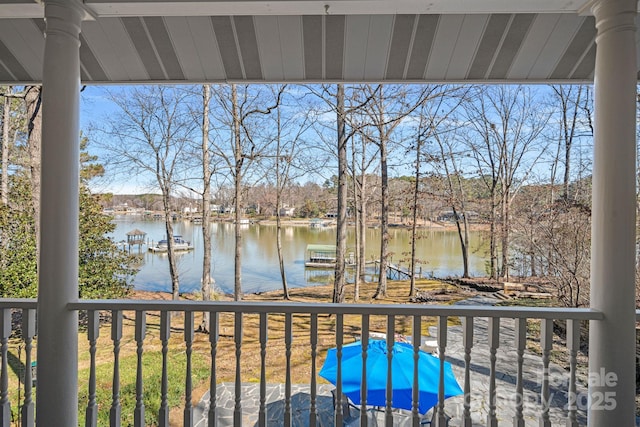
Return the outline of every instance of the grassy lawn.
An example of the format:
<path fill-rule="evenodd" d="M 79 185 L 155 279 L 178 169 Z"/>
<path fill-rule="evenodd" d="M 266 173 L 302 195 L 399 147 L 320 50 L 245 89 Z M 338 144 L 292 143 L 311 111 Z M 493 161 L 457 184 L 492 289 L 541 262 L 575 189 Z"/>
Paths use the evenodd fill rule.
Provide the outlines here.
<path fill-rule="evenodd" d="M 147 312 L 147 332 L 144 343 L 143 370 L 145 421 L 147 425 L 156 425 L 161 398 L 161 378 L 162 358 L 159 334 L 160 315 L 155 312 Z M 185 399 L 186 348 L 184 343 L 183 314 L 177 313 L 171 319 L 172 330 L 168 355 L 168 396 L 171 424 L 181 425 Z M 125 311 L 120 354 L 120 395 L 123 426 L 132 425 L 135 402 L 137 350 L 135 339 L 135 313 Z M 108 425 L 112 394 L 114 357 L 109 322 L 104 322 L 101 327 L 96 353 L 97 397 L 99 408 L 98 425 Z M 292 383 L 309 383 L 311 375 L 311 352 L 309 340 L 310 316 L 293 316 L 293 340 L 291 351 Z M 285 383 L 286 353 L 284 331 L 284 315 L 268 315 L 268 337 L 266 361 L 267 382 Z M 259 382 L 260 376 L 259 315 L 244 315 L 241 363 L 242 382 Z M 217 382 L 235 381 L 235 368 L 234 315 L 221 314 L 216 362 Z M 211 359 L 208 333 L 195 333 L 192 357 L 193 404 L 197 403 L 209 388 Z M 86 331 L 81 331 L 79 337 L 79 421 L 83 426 L 88 396 L 88 386 L 90 359 Z M 408 304 L 408 282 L 389 282 L 387 298 L 373 301 L 371 296 L 375 290 L 375 284 L 364 285 L 361 290 L 361 303 Z M 11 374 L 9 380 L 10 397 L 17 420 L 18 392 L 24 397 L 24 387 L 19 392 L 18 375 L 24 368 L 24 348 L 18 359 L 18 345 L 23 345 L 17 338 L 10 342 L 10 355 Z M 335 317 L 318 316 L 318 348 L 317 371 L 321 367 L 328 349 L 335 346 Z M 329 302 L 332 294 L 331 285 L 311 288 L 291 289 L 292 302 Z M 361 325 L 360 316 L 344 316 L 344 343 L 359 340 Z M 411 318 L 398 316 L 395 325 L 395 333 L 411 335 Z M 254 301 L 281 301 L 281 292 L 271 292 L 258 295 L 246 295 L 244 299 Z M 441 291 L 450 286 L 431 280 L 421 280 L 417 288 L 424 291 Z M 386 329 L 386 316 L 370 316 L 370 331 L 384 333 Z M 142 299 L 167 299 L 170 295 L 137 293 L 134 297 Z M 435 319 L 424 318 L 422 325 L 422 335 L 428 335 L 428 327 L 435 324 Z M 449 293 L 451 301 L 464 298 L 465 294 Z M 352 285 L 347 288 L 348 298 L 352 293 Z M 200 316 L 196 315 L 195 325 L 199 324 Z M 457 319 L 450 319 L 451 323 L 457 323 Z M 184 296 L 190 300 L 194 296 Z"/>

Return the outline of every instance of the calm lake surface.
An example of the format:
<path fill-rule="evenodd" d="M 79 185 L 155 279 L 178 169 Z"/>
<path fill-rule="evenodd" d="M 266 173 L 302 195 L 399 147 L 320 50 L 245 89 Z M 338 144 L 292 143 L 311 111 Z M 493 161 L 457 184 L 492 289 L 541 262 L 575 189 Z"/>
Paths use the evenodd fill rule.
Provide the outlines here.
<path fill-rule="evenodd" d="M 281 283 L 276 246 L 276 225 L 241 225 L 243 229 L 243 248 L 242 275 L 243 293 L 253 293 L 281 289 Z M 283 250 L 289 287 L 303 287 L 332 282 L 332 270 L 306 269 L 304 265 L 306 245 L 311 244 L 335 244 L 336 228 L 313 229 L 306 226 L 285 226 L 282 234 Z M 420 238 L 417 242 L 417 258 L 422 261 L 423 276 L 443 277 L 461 275 L 462 267 L 458 237 L 454 231 L 420 230 Z M 233 293 L 234 277 L 234 225 L 229 223 L 212 223 L 212 274 L 220 291 L 227 293 Z M 202 270 L 203 245 L 201 225 L 195 225 L 188 221 L 175 221 L 174 232 L 190 242 L 196 247 L 193 251 L 181 253 L 178 258 L 178 266 L 180 277 L 180 292 L 199 292 Z M 134 288 L 139 290 L 160 291 L 171 291 L 167 254 L 150 253 L 143 245 L 141 256 L 141 268 L 134 281 Z M 127 232 L 137 228 L 147 233 L 147 239 L 154 242 L 165 238 L 164 223 L 160 221 L 144 220 L 134 216 L 120 216 L 113 219 L 117 227 L 112 236 L 116 242 L 125 241 Z M 393 227 L 390 231 L 390 249 L 393 263 L 408 266 L 406 253 L 410 251 L 410 231 Z M 479 233 L 472 233 L 470 237 L 471 242 L 470 259 L 470 274 L 475 275 L 484 275 L 485 254 L 483 236 Z M 367 229 L 367 261 L 379 258 L 380 229 Z M 348 247 L 354 248 L 354 229 L 350 227 L 348 237 Z M 137 253 L 138 249 L 134 246 L 131 253 Z"/>

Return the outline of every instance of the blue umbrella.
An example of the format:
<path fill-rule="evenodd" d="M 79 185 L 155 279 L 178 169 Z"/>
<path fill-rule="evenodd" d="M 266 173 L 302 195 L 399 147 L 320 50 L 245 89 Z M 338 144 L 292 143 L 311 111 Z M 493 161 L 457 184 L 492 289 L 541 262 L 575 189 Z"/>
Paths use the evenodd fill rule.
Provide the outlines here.
<path fill-rule="evenodd" d="M 414 364 L 413 346 L 407 343 L 395 342 L 392 349 L 392 407 L 412 410 L 412 395 Z M 367 404 L 373 406 L 385 406 L 388 362 L 387 357 L 387 343 L 383 340 L 369 340 L 367 354 L 366 369 Z M 438 403 L 438 398 L 440 367 L 440 360 L 435 357 L 420 350 L 418 354 L 419 413 L 423 414 Z M 354 404 L 360 404 L 362 375 L 362 344 L 359 340 L 343 347 L 342 358 L 342 391 Z M 326 360 L 318 375 L 337 385 L 337 364 L 336 347 L 328 350 Z M 456 380 L 449 363 L 445 361 L 444 370 L 445 399 L 462 394 L 463 392 Z"/>

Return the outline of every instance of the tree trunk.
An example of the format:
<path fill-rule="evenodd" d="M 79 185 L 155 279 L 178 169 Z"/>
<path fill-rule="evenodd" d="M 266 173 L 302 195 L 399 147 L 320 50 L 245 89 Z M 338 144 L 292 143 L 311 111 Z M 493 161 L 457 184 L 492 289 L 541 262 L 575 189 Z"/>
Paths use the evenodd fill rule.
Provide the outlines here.
<path fill-rule="evenodd" d="M 288 291 L 288 287 L 286 273 L 284 263 L 282 248 L 282 231 L 280 209 L 281 200 L 281 196 L 278 191 L 276 198 L 276 225 L 277 229 L 276 238 L 277 251 L 278 255 L 279 265 L 283 289 L 283 299 L 290 300 L 290 296 Z"/>
<path fill-rule="evenodd" d="M 1 167 L 2 171 L 0 190 L 0 202 L 5 205 L 8 203 L 8 175 L 9 153 L 9 138 L 11 98 L 9 96 L 12 92 L 12 86 L 7 87 L 7 92 L 4 97 L 2 139 Z"/>
<path fill-rule="evenodd" d="M 30 172 L 30 178 L 32 190 L 32 199 L 34 220 L 36 244 L 36 259 L 39 260 L 40 246 L 40 210 L 41 176 L 41 146 L 42 134 L 41 130 L 42 126 L 41 99 L 41 87 L 37 86 L 29 86 L 25 92 L 25 100 L 28 122 L 28 144 Z"/>
<path fill-rule="evenodd" d="M 170 189 L 165 187 L 162 188 L 164 211 L 165 209 L 165 226 L 167 241 L 167 252 L 169 264 L 169 269 L 172 286 L 172 300 L 179 300 L 179 291 L 180 287 L 179 282 L 179 277 L 174 247 L 173 234 L 173 227 L 171 214 L 170 197 Z"/>
<path fill-rule="evenodd" d="M 468 228 L 466 216 L 463 210 L 462 214 L 464 225 L 464 231 L 462 225 L 461 225 L 458 212 L 454 205 L 452 207 L 453 213 L 455 220 L 456 227 L 461 247 L 461 254 L 463 262 L 463 273 L 462 278 L 469 278 L 468 255 Z"/>
<path fill-rule="evenodd" d="M 468 217 L 465 206 L 463 189 L 460 174 L 457 174 L 458 185 L 461 199 L 461 210 L 463 218 L 463 224 L 464 230 L 461 231 L 460 227 L 459 220 L 455 221 L 457 222 L 458 233 L 461 245 L 461 250 L 463 262 L 463 278 L 469 278 L 469 259 L 468 255 L 469 245 L 469 230 Z"/>
<path fill-rule="evenodd" d="M 556 92 L 561 101 L 562 109 L 562 126 L 564 130 L 565 154 L 565 166 L 563 182 L 563 198 L 568 201 L 570 197 L 571 157 L 572 146 L 577 124 L 578 111 L 583 91 L 583 86 L 577 86 L 577 94 L 573 104 L 572 118 L 570 120 L 568 116 L 569 110 L 569 102 L 571 99 L 571 88 L 567 94 L 561 86 Z"/>
<path fill-rule="evenodd" d="M 242 166 L 244 158 L 242 153 L 241 138 L 240 119 L 238 109 L 237 90 L 236 85 L 231 85 L 232 92 L 233 126 L 233 134 L 235 145 L 234 153 L 235 159 L 234 181 L 235 209 L 234 215 L 235 221 L 235 247 L 234 270 L 234 297 L 235 301 L 239 301 L 243 299 L 241 273 L 242 251 L 242 236 L 240 227 L 241 213 L 241 202 Z"/>
<path fill-rule="evenodd" d="M 505 188 L 502 202 L 502 216 L 501 239 L 502 277 L 506 280 L 510 279 L 509 278 L 509 232 L 510 224 L 509 226 L 510 206 L 510 195 L 507 187 Z"/>
<path fill-rule="evenodd" d="M 491 197 L 490 228 L 489 234 L 490 246 L 490 264 L 489 279 L 496 279 L 497 277 L 496 265 L 497 261 L 496 246 L 496 213 L 495 190 L 491 190 Z"/>
<path fill-rule="evenodd" d="M 276 144 L 277 144 L 275 160 L 276 178 L 276 242 L 280 272 L 282 281 L 283 291 L 283 299 L 290 300 L 290 295 L 289 295 L 285 268 L 284 265 L 284 258 L 282 250 L 282 231 L 280 210 L 282 204 L 281 200 L 282 192 L 285 186 L 282 180 L 280 167 L 281 155 L 281 112 L 279 107 L 277 113 L 277 133 Z"/>
<path fill-rule="evenodd" d="M 378 286 L 373 298 L 386 297 L 387 293 L 388 248 L 389 240 L 388 224 L 389 208 L 388 181 L 387 146 L 386 136 L 381 129 L 379 134 L 380 138 L 381 176 L 381 234 L 380 257 L 380 265 L 378 281 Z M 380 107 L 380 123 L 384 123 L 384 116 L 383 109 Z"/>
<path fill-rule="evenodd" d="M 463 188 L 461 175 L 455 162 L 455 158 L 450 145 L 445 153 L 444 144 L 437 136 L 436 139 L 439 145 L 443 164 L 446 174 L 450 197 L 450 204 L 452 209 L 458 235 L 461 247 L 461 253 L 463 264 L 463 278 L 469 278 L 469 273 L 468 250 L 469 245 L 468 228 L 468 221 L 465 206 L 464 188 Z M 459 215 L 456 205 L 456 199 L 458 200 L 461 208 Z M 449 170 L 448 159 L 451 159 L 453 171 Z M 451 175 L 455 175 L 457 185 L 455 186 Z M 463 225 L 460 224 L 460 215 L 463 219 Z M 456 190 L 456 186 L 459 198 L 456 197 Z"/>
<path fill-rule="evenodd" d="M 201 289 L 203 301 L 211 301 L 211 241 L 210 210 L 211 194 L 210 195 L 211 178 L 209 140 L 209 107 L 211 96 L 211 85 L 203 85 L 203 111 L 202 134 L 202 151 L 203 181 L 202 214 L 203 252 L 203 268 Z M 210 332 L 209 323 L 210 319 L 208 311 L 203 312 L 202 322 L 199 328 L 202 332 Z"/>
<path fill-rule="evenodd" d="M 360 231 L 360 238 L 358 248 L 357 248 L 361 262 L 358 270 L 356 271 L 361 283 L 365 283 L 366 255 L 367 225 L 367 214 L 368 216 L 367 207 L 367 185 L 366 170 L 367 168 L 365 144 L 366 139 L 363 139 L 363 147 L 361 159 L 361 165 L 360 169 L 361 173 L 360 188 L 360 219 L 357 225 Z"/>
<path fill-rule="evenodd" d="M 355 218 L 355 248 L 354 289 L 354 302 L 359 301 L 360 288 L 364 280 L 365 257 L 364 252 L 365 229 L 361 226 L 364 222 L 363 213 L 364 195 L 363 190 L 364 176 L 364 159 L 362 165 L 360 179 L 358 176 L 358 166 L 356 160 L 356 144 L 352 143 L 352 150 L 353 187 L 354 200 Z M 364 137 L 363 140 L 363 160 L 365 155 L 364 152 Z"/>
<path fill-rule="evenodd" d="M 410 285 L 409 296 L 412 297 L 416 295 L 415 280 L 416 252 L 417 218 L 420 174 L 420 164 L 421 160 L 420 156 L 420 152 L 422 148 L 422 141 L 420 136 L 418 136 L 416 143 L 415 180 L 413 191 L 412 207 L 413 209 L 412 216 L 411 239 L 410 280 Z"/>
<path fill-rule="evenodd" d="M 358 274 L 361 262 L 360 254 L 358 249 L 360 245 L 360 231 L 359 224 L 361 211 L 360 208 L 360 202 L 361 204 L 359 189 L 359 184 L 356 161 L 356 144 L 352 142 L 351 158 L 353 177 L 352 190 L 353 188 L 353 202 L 355 217 L 355 227 L 354 231 L 355 243 L 355 250 L 354 299 L 355 303 L 359 300 L 360 278 Z"/>
<path fill-rule="evenodd" d="M 530 255 L 530 263 L 531 275 L 532 277 L 536 277 L 537 275 L 537 268 L 536 261 L 535 252 L 531 251 L 529 255 Z"/>
<path fill-rule="evenodd" d="M 334 291 L 333 298 L 333 303 L 340 303 L 344 302 L 345 296 L 345 264 L 346 242 L 347 172 L 347 141 L 345 131 L 344 86 L 338 83 L 337 98 L 337 125 L 338 147 L 338 207 L 337 224 L 336 247 L 336 255 Z"/>
<path fill-rule="evenodd" d="M 565 141 L 565 166 L 563 184 L 563 193 L 564 191 L 563 197 L 565 200 L 569 200 L 570 194 L 569 196 L 570 188 L 570 175 L 571 153 L 571 140 L 567 139 Z"/>

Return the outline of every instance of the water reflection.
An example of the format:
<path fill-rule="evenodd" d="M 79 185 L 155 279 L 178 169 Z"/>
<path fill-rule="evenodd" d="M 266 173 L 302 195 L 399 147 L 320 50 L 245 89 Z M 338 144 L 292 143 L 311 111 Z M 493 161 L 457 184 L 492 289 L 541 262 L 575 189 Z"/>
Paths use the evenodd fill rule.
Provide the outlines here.
<path fill-rule="evenodd" d="M 242 225 L 243 247 L 242 283 L 244 292 L 261 292 L 281 288 L 276 245 L 276 225 Z M 283 229 L 283 251 L 289 286 L 295 288 L 332 282 L 332 272 L 324 270 L 312 271 L 304 267 L 305 249 L 308 244 L 335 244 L 336 228 L 314 229 L 304 226 L 290 226 Z M 458 238 L 455 232 L 435 230 L 421 230 L 417 246 L 417 257 L 421 262 L 424 276 L 442 277 L 462 274 L 462 265 Z M 216 286 L 223 292 L 232 293 L 234 283 L 234 225 L 229 223 L 212 223 L 212 274 L 216 281 Z M 179 254 L 177 263 L 180 276 L 181 292 L 197 292 L 200 288 L 203 251 L 201 225 L 194 225 L 187 221 L 179 221 L 174 224 L 174 232 L 181 235 L 195 246 L 195 250 Z M 168 272 L 168 263 L 166 255 L 149 253 L 143 246 L 140 271 L 134 282 L 135 288 L 141 290 L 169 291 L 171 285 Z M 154 243 L 165 238 L 164 227 L 162 221 L 143 221 L 134 217 L 119 217 L 114 220 L 117 226 L 113 236 L 115 241 L 125 240 L 127 232 L 137 228 L 147 233 L 147 238 Z M 410 245 L 410 232 L 404 229 L 394 228 L 390 230 L 390 249 L 393 263 L 408 265 Z M 485 246 L 480 233 L 471 233 L 470 270 L 472 275 L 484 275 Z M 366 254 L 367 260 L 379 259 L 379 246 L 380 230 L 368 228 L 366 237 L 367 247 Z M 353 250 L 354 244 L 354 232 L 350 228 L 347 241 L 348 246 Z"/>

